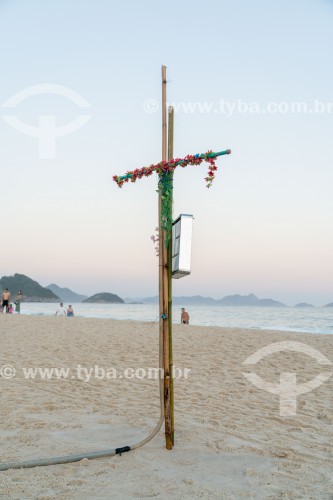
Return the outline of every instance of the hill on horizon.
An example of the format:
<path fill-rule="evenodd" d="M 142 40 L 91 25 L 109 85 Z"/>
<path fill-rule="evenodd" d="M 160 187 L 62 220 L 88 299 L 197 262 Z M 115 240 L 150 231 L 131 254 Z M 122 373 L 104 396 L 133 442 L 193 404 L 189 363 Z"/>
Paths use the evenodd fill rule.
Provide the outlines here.
<path fill-rule="evenodd" d="M 184 304 L 189 305 L 211 305 L 234 306 L 249 306 L 272 307 L 287 307 L 284 303 L 271 299 L 259 299 L 254 294 L 244 295 L 235 294 L 233 295 L 229 295 L 221 299 L 216 300 L 210 297 L 203 297 L 199 295 L 193 296 L 173 297 L 172 302 L 176 305 L 180 305 Z M 140 300 L 144 303 L 158 303 L 158 296 L 154 296 L 141 299 L 134 299 L 136 300 Z M 130 301 L 130 299 L 126 299 L 126 301 Z"/>
<path fill-rule="evenodd" d="M 271 299 L 260 299 L 252 293 L 251 294 L 242 296 L 238 294 L 232 295 L 227 296 L 217 301 L 220 305 L 237 306 L 253 306 L 276 307 L 287 307 L 284 303 Z"/>
<path fill-rule="evenodd" d="M 78 294 L 74 292 L 68 288 L 62 288 L 55 284 L 51 284 L 46 287 L 46 288 L 50 290 L 61 299 L 61 301 L 69 303 L 76 303 L 81 302 L 88 297 L 85 295 Z"/>
<path fill-rule="evenodd" d="M 101 292 L 94 295 L 82 301 L 84 303 L 124 303 L 124 300 L 119 297 L 118 295 L 110 293 L 105 292 Z"/>
<path fill-rule="evenodd" d="M 23 301 L 28 302 L 59 302 L 60 300 L 58 296 L 50 290 L 41 286 L 38 282 L 22 274 L 15 274 L 12 276 L 3 276 L 0 280 L 0 290 L 1 294 L 7 287 L 11 295 L 11 301 L 14 301 L 19 290 L 23 291 L 22 292 L 22 297 Z"/>

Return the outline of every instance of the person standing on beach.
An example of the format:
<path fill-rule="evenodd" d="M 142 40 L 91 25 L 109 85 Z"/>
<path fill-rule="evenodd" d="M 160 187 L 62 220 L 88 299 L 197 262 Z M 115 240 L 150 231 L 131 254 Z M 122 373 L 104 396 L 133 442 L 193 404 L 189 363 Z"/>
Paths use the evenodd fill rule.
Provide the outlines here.
<path fill-rule="evenodd" d="M 19 290 L 16 298 L 16 302 L 15 305 L 16 303 L 15 312 L 19 314 L 20 314 L 20 308 L 22 300 L 22 294 L 21 290 Z"/>
<path fill-rule="evenodd" d="M 63 303 L 60 303 L 60 305 L 55 314 L 55 316 L 66 316 L 66 311 L 63 306 Z"/>
<path fill-rule="evenodd" d="M 4 312 L 4 308 L 6 307 L 6 313 L 8 313 L 9 309 L 9 305 L 11 296 L 8 290 L 8 288 L 6 288 L 2 295 L 2 305 L 3 311 L 1 312 Z"/>
<path fill-rule="evenodd" d="M 181 323 L 184 324 L 189 324 L 190 317 L 188 313 L 185 309 L 186 308 L 182 308 L 181 311 Z"/>

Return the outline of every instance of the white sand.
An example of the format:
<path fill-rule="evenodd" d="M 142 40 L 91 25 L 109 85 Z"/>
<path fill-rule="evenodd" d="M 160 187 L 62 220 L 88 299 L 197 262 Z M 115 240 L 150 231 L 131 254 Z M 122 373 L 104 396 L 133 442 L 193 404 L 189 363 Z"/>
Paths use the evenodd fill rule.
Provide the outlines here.
<path fill-rule="evenodd" d="M 163 431 L 144 447 L 119 456 L 62 465 L 0 472 L 0 499 L 38 499 L 181 498 L 235 499 L 244 498 L 333 499 L 333 377 L 317 389 L 297 397 L 297 416 L 281 417 L 279 413 L 279 396 L 257 389 L 241 373 L 254 371 L 267 381 L 279 383 L 280 372 L 297 372 L 297 384 L 310 380 L 321 372 L 329 373 L 332 367 L 318 365 L 317 361 L 304 354 L 292 352 L 276 353 L 262 360 L 254 367 L 245 367 L 242 362 L 258 349 L 273 342 L 289 340 L 303 342 L 321 352 L 333 362 L 333 336 L 176 325 L 174 329 L 174 362 L 177 367 L 192 369 L 189 378 L 175 381 L 176 417 L 175 448 L 171 451 L 165 450 Z M 76 365 L 94 369 L 95 364 L 104 369 L 116 368 L 120 376 L 126 368 L 153 367 L 158 365 L 158 326 L 146 323 L 76 318 L 58 318 L 0 315 L 0 365 L 13 365 L 17 375 L 11 379 L 0 378 L 1 401 L 0 414 L 0 462 L 41 458 L 131 445 L 147 435 L 154 428 L 159 416 L 158 380 L 119 379 L 82 381 L 76 378 Z M 67 380 L 25 380 L 21 367 L 68 367 L 73 370 Z"/>

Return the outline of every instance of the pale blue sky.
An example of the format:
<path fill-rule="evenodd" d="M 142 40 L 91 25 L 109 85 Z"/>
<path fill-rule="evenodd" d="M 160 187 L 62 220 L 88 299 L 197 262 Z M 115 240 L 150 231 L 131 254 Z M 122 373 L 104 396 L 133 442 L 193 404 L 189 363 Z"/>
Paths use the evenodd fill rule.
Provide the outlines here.
<path fill-rule="evenodd" d="M 143 296 L 157 294 L 157 261 L 150 238 L 157 223 L 156 177 L 145 179 L 119 190 L 112 180 L 112 176 L 159 160 L 161 152 L 161 113 L 146 113 L 142 106 L 146 99 L 160 100 L 160 66 L 165 63 L 168 68 L 168 101 L 173 102 L 212 102 L 212 112 L 177 113 L 175 119 L 175 156 L 231 147 L 232 155 L 219 160 L 217 178 L 211 190 L 204 188 L 205 166 L 176 172 L 174 214 L 194 213 L 194 230 L 192 276 L 174 282 L 174 293 L 178 295 L 201 294 L 219 298 L 230 293 L 254 293 L 261 297 L 272 297 L 290 304 L 305 300 L 319 305 L 333 300 L 332 163 L 332 130 L 333 110 L 320 113 L 234 113 L 230 117 L 219 112 L 219 101 L 256 103 L 264 109 L 267 103 L 306 102 L 312 111 L 315 100 L 333 103 L 331 51 L 333 44 L 333 2 L 326 0 L 262 1 L 140 1 L 84 1 L 0 0 L 0 104 L 27 87 L 46 83 L 63 86 L 76 92 L 91 104 L 91 108 L 80 108 L 64 97 L 48 94 L 31 97 L 10 110 L 0 105 L 2 222 L 0 274 L 25 273 L 46 285 L 52 282 L 88 294 L 106 290 L 125 296 Z M 58 124 L 63 125 L 88 112 L 91 120 L 79 130 L 58 140 L 55 159 L 39 159 L 37 140 L 10 127 L 1 117 L 10 114 L 36 127 L 39 115 L 55 115 Z"/>

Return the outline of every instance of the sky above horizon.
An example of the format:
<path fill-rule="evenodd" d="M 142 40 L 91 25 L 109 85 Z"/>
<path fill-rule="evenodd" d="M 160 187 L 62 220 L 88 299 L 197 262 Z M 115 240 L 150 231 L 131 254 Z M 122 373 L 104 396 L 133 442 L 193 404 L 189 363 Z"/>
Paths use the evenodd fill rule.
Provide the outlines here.
<path fill-rule="evenodd" d="M 174 294 L 219 297 L 235 293 L 270 297 L 290 305 L 303 301 L 321 305 L 333 301 L 333 211 L 332 128 L 333 110 L 331 49 L 333 45 L 333 0 L 263 1 L 189 1 L 164 3 L 154 0 L 116 2 L 104 0 L 89 2 L 0 0 L 0 129 L 1 139 L 0 158 L 2 207 L 0 276 L 22 272 L 45 286 L 51 283 L 88 295 L 106 290 L 124 297 L 146 297 L 158 293 L 158 261 L 150 238 L 157 224 L 156 175 L 119 189 L 111 177 L 161 160 L 161 113 L 159 108 L 161 97 L 161 64 L 167 65 L 168 102 L 175 104 L 175 157 L 230 148 L 233 154 L 218 159 L 218 173 L 211 189 L 205 188 L 206 164 L 175 171 L 174 214 L 193 213 L 192 275 L 173 282 Z M 58 136 L 53 145 L 42 134 L 47 128 L 66 126 L 81 117 L 88 117 L 77 130 Z"/>

